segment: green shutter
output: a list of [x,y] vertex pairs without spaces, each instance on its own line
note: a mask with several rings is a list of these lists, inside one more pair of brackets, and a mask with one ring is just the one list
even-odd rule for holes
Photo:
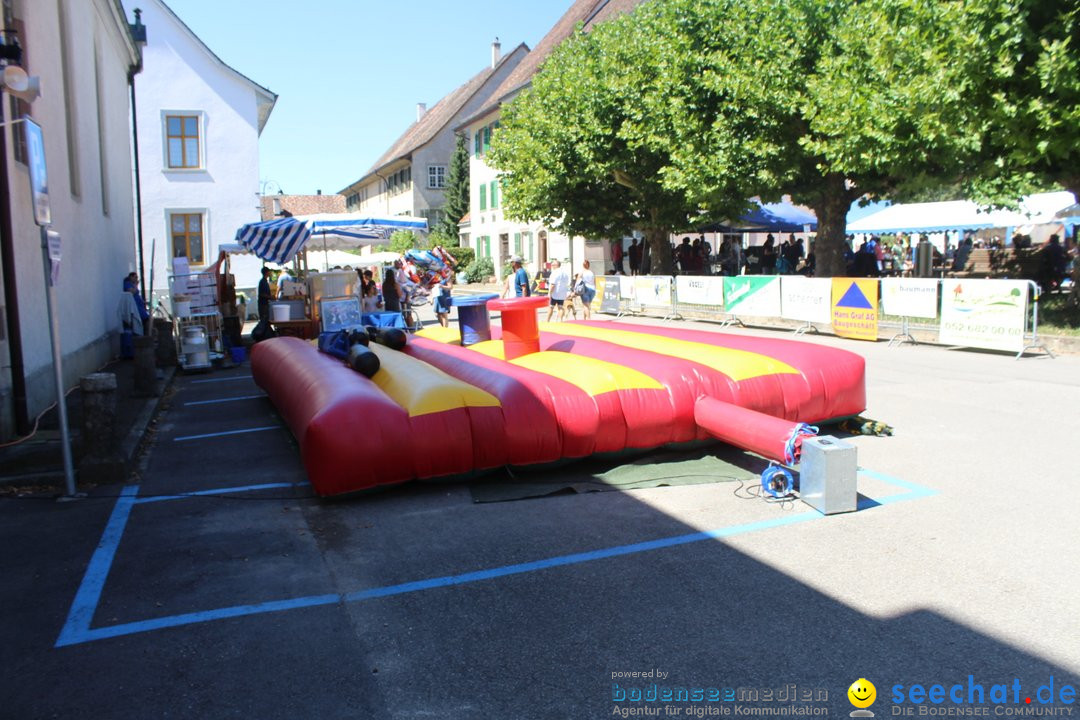
[[484,127],[483,150],[485,153],[489,151],[491,142],[492,127],[493,126],[489,125]]
[[487,184],[481,184],[479,189],[480,193],[479,198],[479,208],[482,212],[487,209]]
[[517,255],[522,255],[521,233],[514,233],[514,253]]
[[490,185],[490,189],[491,209],[498,209],[498,181],[491,181]]
[[474,153],[476,157],[480,157],[482,149],[482,129],[478,129],[475,134],[474,139]]

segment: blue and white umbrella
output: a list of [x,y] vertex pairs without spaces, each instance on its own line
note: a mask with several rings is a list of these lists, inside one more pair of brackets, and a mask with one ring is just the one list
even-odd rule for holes
[[339,249],[380,244],[386,241],[397,230],[427,231],[426,219],[407,216],[374,216],[357,213],[330,213],[289,217],[247,224],[241,227],[236,234],[236,241],[259,257],[268,262],[283,264],[293,258],[312,238],[321,241],[322,249]]

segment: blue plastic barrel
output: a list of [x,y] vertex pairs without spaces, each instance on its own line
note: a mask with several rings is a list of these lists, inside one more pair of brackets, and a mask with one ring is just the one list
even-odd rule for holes
[[490,316],[487,309],[487,302],[498,297],[496,293],[479,295],[451,297],[451,305],[458,307],[458,317],[461,336],[461,346],[467,346],[484,341],[491,340],[491,329]]

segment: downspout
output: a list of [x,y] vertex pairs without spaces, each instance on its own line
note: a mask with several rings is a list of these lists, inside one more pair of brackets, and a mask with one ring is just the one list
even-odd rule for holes
[[[143,298],[150,298],[150,304],[152,308],[152,298],[147,293],[144,253],[144,244],[141,199],[141,179],[139,159],[138,125],[137,121],[135,75],[142,71],[142,59],[140,51],[138,63],[129,69],[128,80],[130,91],[131,116],[133,147],[133,158],[137,250],[139,267],[140,291]],[[139,48],[146,45],[146,29],[141,20],[141,9],[134,9],[135,23],[129,25],[132,36]],[[150,288],[151,294],[154,288]]]
[[385,208],[384,212],[389,216],[389,187],[387,179],[377,171],[372,172],[381,180],[382,180],[384,189],[385,201]]
[[[0,263],[2,263],[5,300],[5,318],[7,326],[13,405],[16,435],[27,435],[30,431],[21,328],[16,277],[13,226],[10,205],[10,191],[7,155],[7,127],[0,128]],[[6,111],[0,108],[0,120],[6,115]],[[0,96],[0,100],[7,106],[6,96]]]

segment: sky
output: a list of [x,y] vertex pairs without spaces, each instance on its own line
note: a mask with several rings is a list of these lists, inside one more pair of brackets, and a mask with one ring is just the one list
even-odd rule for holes
[[[417,102],[429,107],[490,64],[491,41],[499,37],[504,55],[523,41],[532,49],[570,6],[572,0],[320,0],[165,0],[166,4],[228,65],[279,96],[260,138],[260,191],[291,194],[336,193],[361,177],[415,120]],[[123,0],[129,15],[139,0]]]

